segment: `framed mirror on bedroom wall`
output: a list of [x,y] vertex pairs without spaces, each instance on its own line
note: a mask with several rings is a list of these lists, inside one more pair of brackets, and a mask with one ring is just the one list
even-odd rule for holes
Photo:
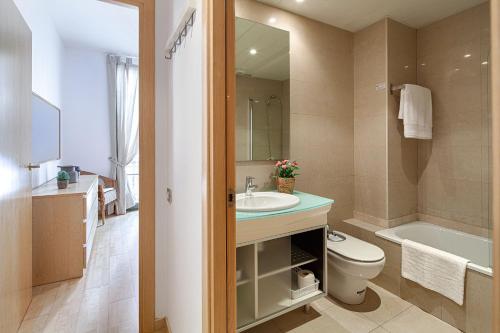
[[290,121],[290,43],[289,32],[245,19],[236,17],[236,97],[236,161],[271,161],[287,158],[289,153]]

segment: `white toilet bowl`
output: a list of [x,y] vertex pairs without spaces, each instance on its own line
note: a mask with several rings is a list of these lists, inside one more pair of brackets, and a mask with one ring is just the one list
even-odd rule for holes
[[376,246],[346,234],[335,231],[333,235],[329,235],[327,246],[328,248],[328,287],[330,295],[347,304],[359,304],[364,301],[366,292],[367,281],[376,277],[383,269],[385,262],[385,256],[383,250]]

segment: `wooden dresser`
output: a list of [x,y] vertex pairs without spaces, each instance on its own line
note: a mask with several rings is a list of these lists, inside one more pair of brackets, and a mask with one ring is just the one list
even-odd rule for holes
[[94,175],[81,176],[79,183],[69,184],[67,189],[59,190],[55,179],[33,190],[32,195],[32,206],[33,268],[33,286],[81,277],[90,257],[95,232],[98,220],[98,177]]

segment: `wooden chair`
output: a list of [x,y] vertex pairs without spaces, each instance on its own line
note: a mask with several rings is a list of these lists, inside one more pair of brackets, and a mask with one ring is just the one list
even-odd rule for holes
[[[116,214],[116,205],[117,197],[116,184],[116,180],[103,176],[99,175],[98,193],[99,213],[102,222],[97,227],[101,226],[105,224],[105,218],[107,214],[106,210],[109,205],[113,204],[113,214]],[[95,175],[95,173],[85,171],[81,171],[81,175]]]

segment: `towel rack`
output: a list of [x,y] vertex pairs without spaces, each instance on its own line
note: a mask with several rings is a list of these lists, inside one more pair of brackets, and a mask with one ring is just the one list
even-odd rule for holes
[[390,84],[390,93],[393,94],[395,93],[393,92],[402,91],[400,90],[404,89],[405,85],[404,84],[400,85],[393,86],[395,85]]
[[194,25],[196,9],[190,3],[186,8],[178,24],[176,29],[169,39],[165,47],[165,59],[171,60],[176,52],[178,47],[180,46],[187,35],[189,29]]

